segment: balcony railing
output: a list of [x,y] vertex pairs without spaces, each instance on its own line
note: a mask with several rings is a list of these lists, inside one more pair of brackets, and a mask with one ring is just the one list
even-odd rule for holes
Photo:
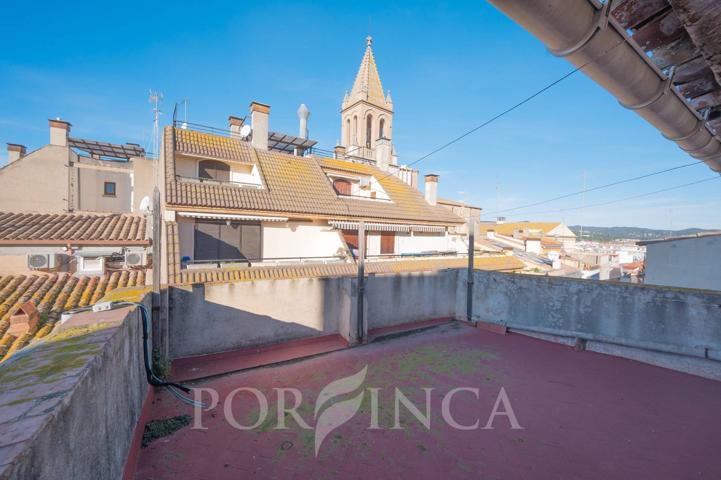
[[217,185],[226,185],[239,187],[254,188],[260,189],[263,188],[263,185],[259,183],[241,182],[237,181],[209,179],[208,178],[194,177],[188,176],[176,175],[176,179],[183,181],[197,183],[207,183]]

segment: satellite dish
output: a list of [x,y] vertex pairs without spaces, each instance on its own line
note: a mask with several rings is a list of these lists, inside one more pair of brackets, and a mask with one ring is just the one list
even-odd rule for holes
[[143,213],[148,215],[151,211],[151,201],[149,197],[148,196],[144,196],[141,201],[139,206],[139,210]]
[[250,135],[252,130],[250,125],[246,124],[241,127],[241,128],[239,133],[241,138],[246,138]]

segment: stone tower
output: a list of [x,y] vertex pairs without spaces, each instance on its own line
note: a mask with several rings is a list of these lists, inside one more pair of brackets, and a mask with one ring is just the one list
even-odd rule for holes
[[381,167],[391,164],[395,164],[392,145],[392,133],[393,105],[390,93],[384,94],[383,89],[376,65],[372,47],[372,37],[366,37],[367,46],[352,88],[351,92],[346,94],[342,102],[341,115],[341,144],[346,150],[347,155],[367,159],[376,160]]

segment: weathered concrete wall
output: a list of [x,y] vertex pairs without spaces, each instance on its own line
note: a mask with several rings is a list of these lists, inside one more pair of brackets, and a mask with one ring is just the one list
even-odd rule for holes
[[71,154],[69,148],[52,145],[47,145],[10,164],[0,168],[0,203],[2,211],[19,213],[26,212],[61,213],[68,210],[69,170],[67,166]]
[[672,286],[690,288],[712,289],[721,291],[721,235],[717,236],[707,236],[647,244],[645,280],[645,284]]
[[377,275],[368,277],[366,283],[367,324],[369,329],[384,327],[413,322],[445,317],[454,317],[456,313],[456,294],[458,270],[449,269],[435,272],[428,272],[394,275]]
[[[684,289],[550,277],[544,277],[476,271],[474,277],[474,319],[507,325],[512,328],[568,337],[573,337],[655,351],[721,360],[721,292]],[[465,272],[459,272],[458,304],[464,308]]]
[[138,310],[131,313],[124,309],[87,315],[99,325],[60,332],[63,337],[50,338],[29,354],[0,366],[0,479],[121,479],[133,434],[148,388],[142,363],[142,333]]
[[340,319],[350,317],[352,283],[350,278],[330,278],[308,279],[296,279],[210,284],[196,284],[189,286],[170,287],[170,356],[175,358],[221,352],[256,345],[276,343],[294,339],[339,333],[345,336],[349,333],[340,330]]
[[[132,193],[131,176],[131,171],[126,168],[98,167],[88,166],[80,162],[76,165],[77,175],[76,196],[78,200],[77,208],[82,211],[105,212],[130,212],[132,207],[131,202]],[[115,182],[116,194],[112,196],[104,196],[104,182]]]

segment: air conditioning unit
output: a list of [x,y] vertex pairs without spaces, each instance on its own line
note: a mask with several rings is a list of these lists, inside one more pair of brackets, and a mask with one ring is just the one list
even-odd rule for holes
[[50,269],[55,268],[56,263],[55,254],[29,254],[27,257],[27,265],[29,269]]
[[82,274],[89,275],[103,275],[105,272],[105,257],[93,257],[77,256],[77,272]]
[[147,253],[144,251],[130,250],[125,251],[125,267],[143,267],[147,265]]

